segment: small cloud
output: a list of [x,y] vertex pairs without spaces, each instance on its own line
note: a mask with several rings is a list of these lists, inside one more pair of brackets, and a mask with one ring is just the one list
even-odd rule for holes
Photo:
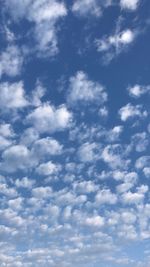
[[139,4],[140,0],[120,0],[120,5],[122,9],[127,9],[128,10],[135,11],[137,8]]
[[148,115],[146,110],[143,110],[142,106],[140,105],[135,105],[135,106],[129,103],[130,104],[128,104],[120,109],[119,112],[119,113],[121,120],[125,122],[126,121],[129,119],[132,119],[137,117],[142,118],[148,117],[146,116]]

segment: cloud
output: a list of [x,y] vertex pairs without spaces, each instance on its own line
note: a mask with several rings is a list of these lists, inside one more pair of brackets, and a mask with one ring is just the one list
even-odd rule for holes
[[35,181],[31,179],[27,178],[29,177],[24,177],[21,179],[16,179],[15,184],[17,188],[22,188],[31,189],[35,183]]
[[106,163],[109,164],[107,165],[113,169],[118,168],[116,167],[123,168],[127,168],[127,167],[130,162],[130,160],[127,160],[126,157],[126,152],[125,148],[124,148],[119,144],[113,144],[111,145],[107,145],[103,150],[101,155],[101,159]]
[[61,144],[56,140],[52,138],[48,137],[40,139],[38,139],[38,140],[34,142],[32,149],[32,153],[38,156],[39,158],[44,156],[51,155],[60,155],[62,152],[62,148],[63,148]]
[[106,36],[100,39],[97,39],[95,42],[97,49],[97,51],[103,54],[104,56],[104,63],[109,63],[114,57],[118,55],[126,49],[127,49],[129,45],[131,45],[134,41],[136,36],[136,32],[130,29],[126,29],[120,32],[116,32],[114,35]]
[[92,181],[83,181],[81,182],[74,182],[73,185],[74,190],[80,193],[89,193],[96,192],[98,189],[98,185],[97,185]]
[[0,77],[4,74],[10,76],[10,77],[14,77],[21,74],[22,67],[24,58],[23,59],[23,55],[17,46],[13,45],[9,45],[6,49],[6,50],[1,53],[0,56]]
[[130,103],[129,103],[123,107],[119,110],[119,113],[121,120],[125,122],[126,121],[129,119],[132,119],[137,117],[139,118],[143,118],[148,116],[146,115],[148,115],[146,110],[143,110],[142,106],[140,105],[135,105],[135,106]]
[[6,137],[0,136],[0,150],[2,150],[10,146],[11,146],[12,142],[13,141],[5,138]]
[[92,216],[94,217],[90,217],[86,218],[85,223],[85,225],[92,227],[102,227],[104,224],[104,218],[100,216]]
[[149,86],[144,86],[137,84],[132,87],[128,87],[128,91],[130,96],[136,98],[138,98],[145,94],[150,92],[150,86],[148,85]]
[[136,10],[140,1],[141,0],[120,0],[120,2],[121,8],[126,9],[133,11]]
[[97,152],[97,144],[95,143],[85,143],[81,145],[78,151],[78,156],[80,160],[80,161],[85,162],[93,162],[91,161],[96,160],[98,155],[97,154],[98,150]]
[[146,194],[148,190],[148,186],[142,186],[138,188],[137,192],[133,193],[129,191],[129,192],[124,193],[122,196],[122,201],[126,204],[137,204],[143,202],[143,201],[145,197],[145,192]]
[[[19,2],[15,0],[6,0],[5,6],[11,15],[14,21],[19,21],[17,20],[25,19],[29,22],[33,23],[32,30],[33,28],[34,39],[36,42],[36,46],[35,48],[39,51],[40,55],[41,56],[45,56],[47,54],[51,56],[55,55],[58,51],[57,42],[57,23],[59,19],[65,17],[67,14],[67,10],[63,2],[62,3],[54,0],[36,0],[38,1],[27,0]],[[44,50],[44,55],[43,53]]]
[[142,169],[149,166],[150,158],[150,156],[148,155],[146,156],[142,156],[137,159],[135,165],[137,169]]
[[45,176],[57,174],[60,170],[61,169],[60,165],[56,164],[52,163],[54,162],[48,161],[50,162],[43,163],[38,166],[36,170],[36,171],[39,175],[43,175]]
[[99,105],[100,105],[107,101],[107,93],[102,85],[89,79],[88,75],[84,72],[82,71],[78,71],[75,76],[71,77],[70,80],[70,86],[67,98],[67,100],[70,105],[79,103],[83,105],[88,102],[91,103],[93,102],[98,104]]
[[117,203],[117,196],[108,189],[104,189],[99,191],[98,192],[95,197],[96,206],[97,205],[101,205],[108,204],[113,205]]
[[0,166],[1,169],[6,171],[7,172],[14,172],[18,170],[27,170],[37,164],[36,160],[33,158],[30,152],[25,146],[21,145],[13,145],[5,150],[2,154],[2,158],[3,160]]
[[72,116],[70,112],[67,109],[65,105],[60,106],[57,108],[47,103],[44,104],[38,107],[29,114],[28,115],[26,119],[26,122],[33,125],[37,131],[38,131],[41,133],[53,133],[53,132],[65,130],[67,128],[68,128],[70,121],[71,123]]
[[4,137],[9,137],[7,138],[12,137],[14,136],[14,134],[11,124],[7,123],[3,123],[1,124],[0,125],[0,135],[2,135]]
[[134,135],[133,135],[131,139],[132,139],[131,145],[133,145],[134,146],[136,151],[138,152],[142,152],[146,150],[147,150],[147,148],[149,144],[149,142],[148,137],[146,132],[141,132],[143,133],[137,133]]
[[93,16],[97,17],[101,16],[101,12],[102,13],[100,5],[99,5],[97,0],[87,0],[79,1],[81,0],[76,0],[73,5],[72,7],[72,11],[76,14],[80,15],[81,16],[87,16],[88,14],[95,15]]
[[26,98],[24,89],[23,82],[21,81],[19,82],[12,83],[6,82],[0,83],[0,107],[1,111],[5,112],[5,109],[7,112],[7,109],[17,109],[26,107],[29,104]]

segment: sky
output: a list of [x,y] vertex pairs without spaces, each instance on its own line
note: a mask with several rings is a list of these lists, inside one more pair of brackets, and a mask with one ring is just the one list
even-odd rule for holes
[[150,0],[144,0],[43,0],[0,0],[0,189],[0,267],[149,267],[150,257],[150,153],[150,110],[149,106],[150,94],[150,57],[149,53],[150,35]]

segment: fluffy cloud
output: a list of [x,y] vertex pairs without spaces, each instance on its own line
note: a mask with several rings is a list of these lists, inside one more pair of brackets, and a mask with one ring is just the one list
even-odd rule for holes
[[138,5],[140,1],[141,0],[120,0],[120,4],[123,9],[128,9],[132,11],[137,9]]
[[65,105],[60,106],[57,108],[47,103],[48,104],[43,104],[42,106],[38,107],[29,114],[26,119],[27,123],[28,123],[32,124],[35,128],[35,129],[41,133],[47,132],[48,133],[52,133],[54,132],[63,130],[68,127],[72,117],[71,113],[68,111]]
[[107,36],[101,39],[97,39],[96,41],[97,51],[103,53],[104,53],[104,59],[105,59],[107,63],[111,60],[113,59],[113,57],[121,53],[124,49],[128,48],[128,46],[132,44],[135,39],[136,34],[135,33],[134,31],[130,29],[126,29],[126,30],[120,32],[113,35]]
[[58,155],[62,153],[62,145],[60,145],[58,141],[49,137],[45,137],[47,138],[43,138],[36,141],[35,142],[32,149],[33,154],[38,155],[38,157],[49,155]]
[[14,134],[11,124],[7,123],[4,123],[0,124],[0,135],[2,135],[4,137],[13,137],[14,135]]
[[11,83],[6,82],[0,83],[0,108],[4,113],[6,109],[14,109],[26,107],[28,104],[28,102],[25,96],[25,93],[23,83],[20,81],[21,82]]
[[4,73],[5,74],[9,76],[14,77],[20,74],[21,72],[23,61],[23,56],[20,51],[18,47],[13,45],[9,46],[8,45],[7,49],[0,54],[0,75],[1,77]]
[[112,144],[114,145],[107,145],[103,150],[101,155],[101,159],[106,163],[112,168],[115,169],[117,167],[124,168],[122,169],[127,168],[127,167],[130,162],[130,160],[127,160],[125,156],[126,152],[126,151],[121,145],[117,144]]
[[150,88],[149,84],[148,86],[142,86],[138,84],[134,85],[133,87],[129,87],[128,89],[129,95],[135,98],[138,98],[144,94],[148,93],[150,92]]
[[[34,37],[36,41],[36,48],[40,53],[42,57],[45,53],[51,55],[55,55],[58,50],[57,45],[57,29],[56,25],[59,19],[65,16],[66,16],[67,12],[66,8],[64,4],[54,0],[37,0],[36,2],[31,0],[27,0],[18,3],[18,1],[14,0],[9,1],[7,0],[5,5],[7,9],[11,14],[14,21],[21,19],[26,19],[30,22],[33,23],[33,27]],[[45,52],[44,54],[41,52]]]
[[135,164],[136,168],[141,169],[145,167],[148,167],[150,162],[150,156],[149,155],[147,156],[142,156],[137,159]]
[[98,155],[97,154],[98,150],[97,152],[97,144],[95,143],[85,143],[81,145],[78,151],[78,154],[80,161],[85,162],[90,162],[94,160],[96,160]]
[[87,102],[93,102],[99,104],[99,105],[107,101],[107,94],[104,87],[100,84],[97,82],[91,81],[88,76],[87,74],[82,71],[78,71],[75,76],[70,78],[70,86],[68,95],[67,99],[69,104],[74,104],[79,102],[82,104],[86,103]]
[[97,17],[99,17],[101,14],[101,8],[99,4],[98,6],[98,1],[96,0],[87,0],[79,1],[81,0],[76,0],[73,5],[72,7],[72,11],[76,14],[80,15],[81,16],[86,16],[87,14],[91,14]]
[[147,193],[149,189],[148,186],[142,185],[141,187],[137,188],[137,192],[134,192],[134,193],[130,191],[123,194],[122,197],[122,201],[126,204],[137,204],[143,202],[144,198],[145,198],[145,194]]
[[54,162],[48,161],[50,162],[43,163],[38,166],[36,170],[36,171],[39,175],[43,175],[45,176],[57,174],[60,169],[61,169],[60,165],[56,164],[52,163]]
[[85,225],[92,227],[102,227],[104,224],[104,218],[100,216],[92,216],[94,217],[90,217],[86,218],[85,223]]
[[14,172],[17,170],[24,170],[34,166],[37,164],[36,160],[33,158],[30,152],[25,146],[21,145],[15,145],[8,148],[3,152],[2,157],[3,160],[0,166],[0,168],[8,172]]
[[117,196],[108,189],[104,189],[99,191],[98,192],[95,198],[96,204],[97,205],[101,205],[108,204],[113,205],[117,203]]
[[143,109],[141,105],[135,105],[135,106],[129,103],[129,104],[126,105],[119,110],[119,114],[122,121],[127,121],[128,119],[132,119],[137,117],[142,118],[146,117],[147,116],[147,112],[144,110]]

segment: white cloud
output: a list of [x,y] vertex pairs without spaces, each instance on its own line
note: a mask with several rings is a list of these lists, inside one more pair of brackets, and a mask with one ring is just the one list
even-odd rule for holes
[[136,10],[140,1],[141,0],[120,0],[120,2],[121,8],[126,9],[128,9],[132,11]]
[[14,172],[17,170],[25,170],[36,165],[37,164],[36,159],[32,157],[30,152],[25,146],[21,145],[15,145],[6,149],[2,154],[2,158],[3,160],[0,166],[0,168],[8,172]]
[[39,138],[39,133],[35,130],[37,129],[35,129],[31,127],[32,128],[26,128],[21,136],[21,144],[28,146],[29,146]]
[[127,168],[127,167],[130,162],[130,160],[126,160],[125,157],[125,152],[126,152],[120,144],[114,144],[112,145],[107,145],[103,150],[101,155],[101,159],[105,162],[112,168],[114,169],[118,167],[123,168]]
[[2,150],[8,147],[12,144],[12,141],[8,139],[4,138],[6,137],[0,136],[0,150]]
[[40,186],[42,187],[37,187],[32,190],[32,194],[35,198],[39,199],[46,198],[51,196],[53,191],[52,192],[52,188],[47,186],[48,187],[44,187]]
[[136,215],[130,211],[126,211],[122,212],[121,216],[122,220],[125,224],[131,224],[135,223],[136,219]]
[[80,182],[74,182],[73,185],[74,190],[79,193],[90,193],[94,192],[98,190],[98,186],[92,181],[84,181]]
[[150,156],[142,156],[140,157],[136,160],[136,161],[135,165],[137,169],[142,169],[149,166],[150,160]]
[[13,137],[14,135],[14,134],[11,124],[7,123],[4,123],[0,124],[0,135],[2,135],[4,137]]
[[[85,143],[81,145],[78,151],[78,156],[80,160],[80,161],[85,162],[90,162],[94,160],[96,160],[98,155],[96,154],[98,153],[97,150],[97,144],[95,143]],[[101,149],[100,146],[99,149]]]
[[99,116],[102,117],[107,117],[109,113],[108,109],[105,105],[103,108],[102,106],[99,110]]
[[131,146],[134,146],[136,151],[138,152],[142,152],[146,150],[147,150],[149,143],[148,136],[146,132],[141,132],[143,133],[136,133],[136,134],[132,136],[131,141],[132,139]]
[[28,105],[28,101],[26,100],[23,83],[20,81],[21,82],[11,83],[6,82],[0,83],[0,108],[4,113],[6,109],[14,109],[26,107]]
[[130,191],[123,194],[122,197],[122,201],[126,204],[137,204],[143,202],[144,198],[145,198],[145,194],[147,193],[149,189],[148,186],[142,185],[141,187],[137,188],[137,192],[132,193],[131,191],[130,193]]
[[32,93],[32,100],[31,102],[33,106],[37,107],[41,105],[42,104],[41,101],[42,97],[45,95],[46,91],[46,90],[42,85],[39,80],[38,82],[37,80],[36,85],[36,86]]
[[117,203],[117,196],[108,189],[104,189],[99,191],[98,192],[95,197],[96,205],[101,205],[108,204],[113,205]]
[[87,16],[89,14],[93,15],[97,17],[101,16],[101,9],[100,5],[99,5],[97,0],[85,0],[79,1],[81,0],[76,0],[73,5],[72,7],[72,11],[76,14],[80,15],[81,16]]
[[37,155],[38,157],[49,155],[58,155],[62,153],[62,145],[60,145],[60,143],[56,140],[52,138],[48,137],[44,138],[43,138],[36,141],[35,142],[32,149],[33,154]]
[[36,130],[40,132],[40,133],[44,133],[45,132],[50,133],[63,130],[68,127],[72,117],[71,113],[68,111],[65,105],[60,106],[57,108],[47,103],[48,104],[43,104],[42,106],[38,107],[30,113],[27,117],[26,121],[34,126]]
[[96,216],[86,218],[85,223],[85,225],[92,227],[102,227],[104,224],[104,218],[98,215],[94,215]]
[[21,72],[23,61],[23,56],[20,51],[18,47],[16,46],[8,46],[7,49],[0,54],[0,75],[1,77],[4,73],[5,74],[9,76],[14,77],[20,74]]
[[147,111],[143,110],[142,106],[140,105],[135,105],[135,106],[130,103],[129,103],[123,107],[119,110],[119,114],[122,121],[127,121],[128,119],[132,119],[136,117],[143,118],[147,116]]
[[[67,10],[63,2],[62,3],[55,0],[36,0],[38,1],[27,0],[19,2],[15,0],[6,0],[6,4],[7,10],[11,13],[12,17],[15,21],[26,18],[28,21],[33,23],[33,29],[34,37],[36,41],[36,48],[40,53],[41,56],[45,56],[46,54],[54,56],[58,50],[57,45],[57,25],[56,25],[60,18],[62,18],[67,15]],[[44,54],[41,52],[45,52]]]
[[31,189],[35,183],[36,182],[32,179],[27,178],[29,177],[24,177],[20,179],[17,179],[15,182],[16,187],[19,188],[24,188]]
[[150,91],[150,86],[148,85],[149,86],[144,86],[136,84],[137,85],[135,85],[132,87],[128,87],[128,89],[129,95],[135,98],[138,98],[144,94],[149,93]]
[[45,176],[57,174],[60,170],[61,169],[60,165],[56,164],[52,163],[54,162],[48,161],[50,162],[43,163],[38,166],[36,170],[36,171],[39,175],[43,175]]
[[108,37],[101,40],[97,40],[96,42],[97,46],[97,50],[100,52],[104,52],[110,50],[111,48],[115,48],[115,49],[119,50],[123,47],[133,42],[135,36],[133,31],[129,29],[124,30],[124,31],[114,35]]
[[98,53],[99,52],[104,53],[105,64],[111,61],[114,57],[118,55],[127,48],[128,48],[128,46],[132,44],[135,39],[136,35],[135,31],[130,29],[126,29],[126,30],[116,33],[113,35],[107,36],[103,38],[99,39],[96,40],[96,45]]
[[75,76],[71,77],[70,80],[70,86],[68,95],[67,99],[69,104],[75,104],[79,102],[83,105],[84,103],[89,102],[93,102],[98,104],[98,105],[102,104],[107,101],[107,94],[104,87],[100,84],[89,79],[89,78],[86,73],[85,73],[82,71],[78,71]]
[[126,192],[131,189],[134,185],[134,183],[130,182],[126,182],[124,183],[123,183],[117,186],[116,189],[118,193],[122,193]]

